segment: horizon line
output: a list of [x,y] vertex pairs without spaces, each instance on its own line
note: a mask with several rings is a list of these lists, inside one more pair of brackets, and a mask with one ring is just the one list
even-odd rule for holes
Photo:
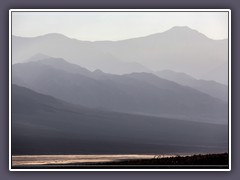
[[218,39],[211,38],[205,34],[199,31],[188,26],[172,26],[172,27],[168,29],[161,32],[158,32],[145,35],[135,37],[131,37],[126,39],[112,40],[84,40],[73,37],[71,37],[65,34],[57,32],[51,32],[39,35],[33,36],[24,36],[12,34],[12,36],[14,36],[22,38],[36,38],[45,36],[53,34],[58,35],[65,36],[67,38],[80,41],[87,42],[116,42],[128,40],[147,37],[154,35],[165,33],[175,28],[182,28],[189,29],[193,31],[195,31],[200,34],[205,36],[207,38],[211,40],[217,41],[228,40],[228,37],[224,38]]

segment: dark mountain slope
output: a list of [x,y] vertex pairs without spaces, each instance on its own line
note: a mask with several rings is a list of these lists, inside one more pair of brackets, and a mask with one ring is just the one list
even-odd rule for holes
[[13,65],[13,77],[16,77],[20,80],[19,82],[14,78],[13,79],[15,83],[29,88],[41,93],[53,96],[55,97],[72,103],[90,107],[108,109],[112,111],[125,112],[170,117],[188,119],[194,121],[202,121],[218,123],[227,123],[227,103],[218,99],[191,88],[160,78],[155,75],[148,73],[136,73],[124,75],[115,75],[97,72],[89,73],[88,71],[87,76],[83,75],[81,69],[78,73],[74,72],[72,73],[62,68],[58,69],[58,65],[54,66],[44,63],[40,63],[43,61],[33,62],[17,64]]
[[170,70],[162,70],[164,71],[159,71],[155,73],[157,75],[162,78],[172,81],[173,81],[179,84],[191,87],[205,93],[217,98],[218,98],[226,102],[228,102],[228,86],[223,84],[218,83],[214,81],[206,80],[199,79],[199,80],[192,77],[184,73],[175,72]]
[[221,125],[204,123],[200,123],[188,121],[127,114],[103,111],[71,105],[67,103],[49,96],[37,93],[29,89],[12,84],[12,152],[14,155],[19,154],[110,154],[153,153],[157,154],[164,153],[178,153],[183,152],[187,153],[212,152],[223,152],[227,151],[228,139],[228,129],[227,125]]

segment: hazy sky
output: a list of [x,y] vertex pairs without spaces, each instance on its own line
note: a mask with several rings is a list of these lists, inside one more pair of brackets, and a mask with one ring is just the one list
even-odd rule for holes
[[119,40],[144,36],[165,31],[175,26],[187,26],[200,32],[213,39],[225,39],[228,35],[228,12],[12,12],[12,29],[13,35],[28,37],[43,35],[49,33],[60,33],[72,38],[83,40],[97,41],[102,40]]

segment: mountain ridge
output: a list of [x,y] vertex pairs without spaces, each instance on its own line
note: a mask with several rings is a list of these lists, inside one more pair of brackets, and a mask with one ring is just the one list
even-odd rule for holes
[[225,102],[189,87],[183,86],[171,81],[160,78],[154,74],[144,73],[134,73],[122,75],[113,75],[113,74],[90,72],[86,75],[65,71],[63,66],[58,70],[57,65],[52,67],[48,65],[39,63],[40,62],[33,62],[17,64],[13,65],[13,80],[14,82],[44,94],[47,94],[74,104],[79,104],[90,107],[106,108],[113,111],[139,113],[143,113],[155,115],[187,116],[185,118],[202,119],[213,121],[218,120],[218,122],[226,122],[225,111],[227,109],[227,105]]
[[169,70],[165,70],[161,71],[155,72],[155,74],[162,78],[167,79],[171,81],[173,81],[182,85],[188,86],[193,88],[210,95],[211,96],[218,98],[226,102],[228,102],[228,86],[217,82],[212,80],[210,80],[196,79],[189,75],[185,73],[177,72]]
[[[116,41],[88,42],[75,39],[57,37],[50,38],[46,37],[42,38],[29,38],[26,40],[23,38],[12,38],[13,63],[19,62],[32,56],[37,53],[42,53],[52,57],[60,57],[65,59],[69,62],[76,64],[91,70],[100,69],[107,73],[118,74],[123,74],[133,72],[149,72],[158,70],[169,69],[187,73],[196,78],[206,78],[227,83],[222,78],[218,78],[220,75],[227,76],[227,68],[221,71],[211,74],[212,71],[221,64],[228,62],[228,44],[227,40],[212,40],[191,29],[184,28],[181,30],[175,28],[175,29],[156,34],[152,36],[148,36],[120,41]],[[143,66],[136,64],[128,64],[131,63],[139,63]]]
[[38,154],[116,154],[159,153],[200,152],[219,152],[227,150],[227,125],[212,124],[172,119],[145,116],[104,111],[82,107],[70,104],[55,98],[34,92],[33,90],[15,85],[12,85],[12,153],[15,155]]
[[76,38],[71,38],[71,37],[61,33],[48,33],[40,35],[34,36],[29,37],[25,36],[12,35],[12,37],[29,38],[39,37],[50,36],[59,36],[66,37],[70,39],[73,39],[84,42],[113,42],[129,40],[140,38],[144,38],[145,37],[158,35],[166,32],[173,31],[177,30],[178,29],[190,30],[198,34],[200,34],[209,39],[217,41],[224,41],[229,39],[227,38],[217,39],[211,38],[197,30],[193,29],[188,26],[173,26],[173,27],[161,32],[156,32],[151,34],[139,36],[137,37],[131,37],[126,39],[116,40],[101,40],[97,41],[87,40],[83,40]]

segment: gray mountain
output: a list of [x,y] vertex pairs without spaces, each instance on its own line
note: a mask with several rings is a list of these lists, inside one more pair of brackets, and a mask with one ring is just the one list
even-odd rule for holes
[[[218,66],[228,62],[228,40],[213,40],[198,32],[187,27],[175,27],[165,32],[151,35],[145,37],[137,38],[115,42],[111,44],[109,42],[101,45],[102,50],[107,49],[116,57],[125,61],[135,61],[140,63],[153,70],[160,70],[169,69],[180,72],[184,72],[198,78],[205,76],[207,72],[208,73],[214,70]],[[219,76],[227,77],[227,71],[225,71],[224,74],[219,74]],[[208,78],[211,79],[210,73]]]
[[173,81],[182,85],[185,85],[193,88],[210,95],[214,97],[218,98],[226,102],[228,102],[228,86],[218,83],[215,81],[205,80],[199,79],[199,80],[192,77],[184,73],[175,72],[170,70],[162,70],[164,71],[159,71],[155,73],[157,75],[162,78],[172,81]]
[[34,54],[43,54],[51,57],[67,59],[69,63],[70,62],[81,65],[82,67],[86,67],[91,70],[101,69],[107,72],[111,72],[115,74],[119,74],[133,72],[149,72],[150,70],[142,65],[136,62],[125,62],[120,60],[116,57],[110,52],[100,50],[99,48],[95,46],[93,42],[81,41],[75,39],[71,39],[63,35],[55,33],[45,35],[33,38],[28,38],[22,37],[12,36],[12,62],[15,63],[21,62],[25,62],[25,59],[30,59],[36,55]]
[[[107,74],[99,70],[95,71],[91,73],[85,69],[78,67],[73,68],[73,64],[65,65],[68,63],[61,59],[53,59],[54,63],[48,62],[52,60],[50,59],[32,62],[15,64],[12,68],[13,80],[16,84],[27,87],[41,93],[53,96],[68,102],[94,108],[107,109],[113,111],[150,115],[187,119],[194,121],[203,121],[219,123],[227,123],[228,115],[227,103],[218,99],[189,87],[180,85],[174,82],[160,78],[158,76],[148,73],[135,73],[123,75],[119,75]],[[71,72],[69,67],[76,70]],[[65,66],[57,65],[59,60],[59,64],[63,64]],[[79,73],[75,72],[79,69]]]
[[45,59],[51,58],[51,57],[41,53],[38,53],[34,55],[25,61],[23,62],[36,61],[37,61]]
[[204,79],[209,80],[214,79],[214,80],[223,84],[228,85],[228,76],[225,74],[228,74],[228,62],[225,62],[223,63],[211,70],[207,72],[201,77]]
[[[227,71],[215,71],[221,64],[226,65],[228,61],[228,40],[213,40],[198,32],[187,27],[175,27],[165,32],[148,36],[119,41],[108,41],[90,42],[67,38],[68,37],[58,34],[49,34],[42,36],[30,38],[12,36],[12,53],[13,62],[16,63],[29,58],[38,53],[42,53],[52,57],[60,57],[65,59],[72,63],[85,67],[91,70],[100,69],[107,73],[120,74],[135,72],[151,72],[150,68],[155,71],[159,70],[170,69],[179,72],[184,72],[196,78],[206,78],[220,82],[222,82],[222,77],[226,78],[228,76]],[[216,73],[210,73],[214,71]]]
[[15,155],[24,154],[22,155],[31,154],[139,154],[152,153],[156,154],[167,153],[212,153],[228,151],[228,125],[223,125],[194,122],[181,120],[146,116],[112,112],[102,111],[95,109],[91,109],[80,106],[73,105],[55,98],[38,93],[26,88],[15,85],[12,85],[12,153]]
[[[92,72],[87,69],[75,64],[70,63],[61,58],[55,58],[49,57],[37,61],[37,63],[38,63],[49,66],[53,68],[60,69],[58,70],[63,70],[67,72],[77,74],[81,74],[87,76],[92,77]],[[32,61],[27,61],[30,62]]]

